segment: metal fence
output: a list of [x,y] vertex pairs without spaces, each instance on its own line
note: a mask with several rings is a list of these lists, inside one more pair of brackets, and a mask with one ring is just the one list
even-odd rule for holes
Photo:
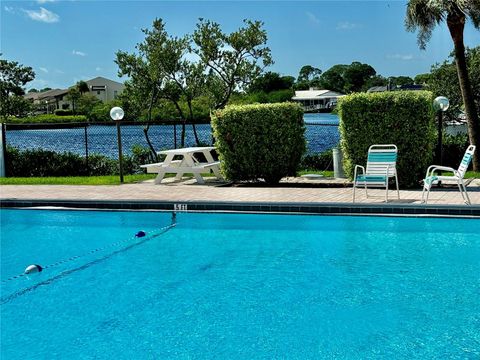
[[[52,151],[60,153],[69,152],[85,157],[88,164],[88,157],[92,154],[99,154],[114,159],[118,158],[117,136],[115,123],[74,123],[70,124],[4,124],[4,136],[5,144],[21,150],[35,150],[39,149]],[[332,122],[306,122],[307,154],[311,155],[321,153],[336,146],[339,141],[338,123]],[[161,150],[181,147],[182,125],[178,123],[164,123],[158,122],[149,124],[148,135],[153,146],[157,151]],[[136,122],[123,122],[121,128],[123,151],[124,155],[131,155],[133,146],[148,147],[144,130],[147,124]],[[198,139],[202,145],[207,146],[213,143],[212,129],[209,123],[194,124]],[[187,124],[186,127],[184,147],[197,145],[192,124]]]

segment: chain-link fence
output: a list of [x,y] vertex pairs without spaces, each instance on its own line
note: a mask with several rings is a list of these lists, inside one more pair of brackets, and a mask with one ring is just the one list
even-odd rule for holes
[[[87,169],[82,173],[96,175],[88,170],[90,160],[93,156],[98,163],[99,156],[106,159],[114,160],[118,159],[117,131],[114,123],[74,123],[70,124],[4,124],[4,138],[7,149],[18,151],[30,151],[29,154],[36,151],[51,152],[58,154],[68,153],[84,158],[84,165]],[[174,148],[202,145],[208,146],[213,144],[212,130],[209,123],[185,124],[185,132],[182,132],[182,123],[156,123],[122,122],[121,127],[123,154],[127,156],[134,156],[135,149],[149,149],[148,138],[153,148],[157,151]],[[312,156],[322,153],[336,146],[339,141],[338,123],[332,122],[306,122],[307,155]],[[7,153],[7,176],[17,172],[8,168],[15,165],[8,161],[9,150]]]

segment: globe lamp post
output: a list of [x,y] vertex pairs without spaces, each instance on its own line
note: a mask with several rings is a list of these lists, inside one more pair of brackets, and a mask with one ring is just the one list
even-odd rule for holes
[[443,165],[443,150],[442,139],[443,117],[443,112],[447,111],[449,107],[449,101],[445,96],[440,96],[434,99],[434,108],[437,114],[438,128],[437,149],[436,153],[439,165]]
[[118,107],[113,107],[110,111],[110,117],[116,122],[117,132],[118,147],[119,165],[120,183],[124,183],[123,172],[122,146],[121,137],[121,132],[120,123],[124,116],[124,112],[122,108]]

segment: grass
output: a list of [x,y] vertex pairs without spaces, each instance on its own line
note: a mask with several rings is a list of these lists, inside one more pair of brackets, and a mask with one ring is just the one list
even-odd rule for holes
[[[118,175],[112,175],[108,176],[73,177],[22,177],[0,178],[0,185],[119,185],[120,183]],[[124,180],[125,184],[136,183],[155,178],[155,174],[137,174],[135,175],[125,175]],[[326,177],[333,177],[333,171],[302,170],[298,172],[298,176],[309,174],[320,174]],[[465,178],[480,178],[480,172],[470,171],[466,173]],[[176,176],[173,174],[167,174],[166,177],[171,177]],[[201,174],[205,177],[212,174]],[[449,175],[446,172],[445,175]]]
[[[68,177],[22,177],[0,178],[0,185],[116,185],[120,184],[119,175],[112,175],[110,176],[102,176]],[[139,174],[135,175],[124,175],[124,183],[134,183],[154,178],[156,174]]]

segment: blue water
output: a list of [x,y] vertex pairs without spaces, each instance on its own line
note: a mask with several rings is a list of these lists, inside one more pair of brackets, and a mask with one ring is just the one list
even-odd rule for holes
[[[81,155],[85,155],[85,128],[72,128],[70,129],[16,130],[7,130],[6,139],[7,144],[22,149],[42,149],[60,152],[69,151]],[[339,141],[338,122],[338,115],[326,113],[304,114],[306,125],[305,136],[307,140],[307,151],[311,154],[323,152],[337,145]],[[101,154],[116,159],[118,155],[116,126],[106,126],[99,125],[87,127],[88,150],[89,154]],[[175,148],[174,129],[172,125],[152,125],[149,130],[149,136],[154,148],[158,150]],[[125,154],[131,154],[131,150],[134,145],[148,147],[143,131],[143,125],[128,125],[122,126],[122,141]],[[205,144],[212,144],[212,134],[210,124],[197,124],[197,131],[200,141]],[[187,126],[186,133],[185,146],[195,146],[195,141],[192,126]],[[180,147],[181,126],[177,126],[177,147]]]
[[178,226],[125,251],[125,246],[138,242],[130,236],[140,229],[150,233],[171,222],[168,213],[151,213],[18,210],[1,210],[1,279],[5,280],[20,272],[30,263],[49,264],[126,238],[126,244],[49,269],[35,276],[2,282],[1,307],[1,359],[10,359],[374,359],[478,359],[480,355],[480,220],[372,217],[212,214],[178,214]]

